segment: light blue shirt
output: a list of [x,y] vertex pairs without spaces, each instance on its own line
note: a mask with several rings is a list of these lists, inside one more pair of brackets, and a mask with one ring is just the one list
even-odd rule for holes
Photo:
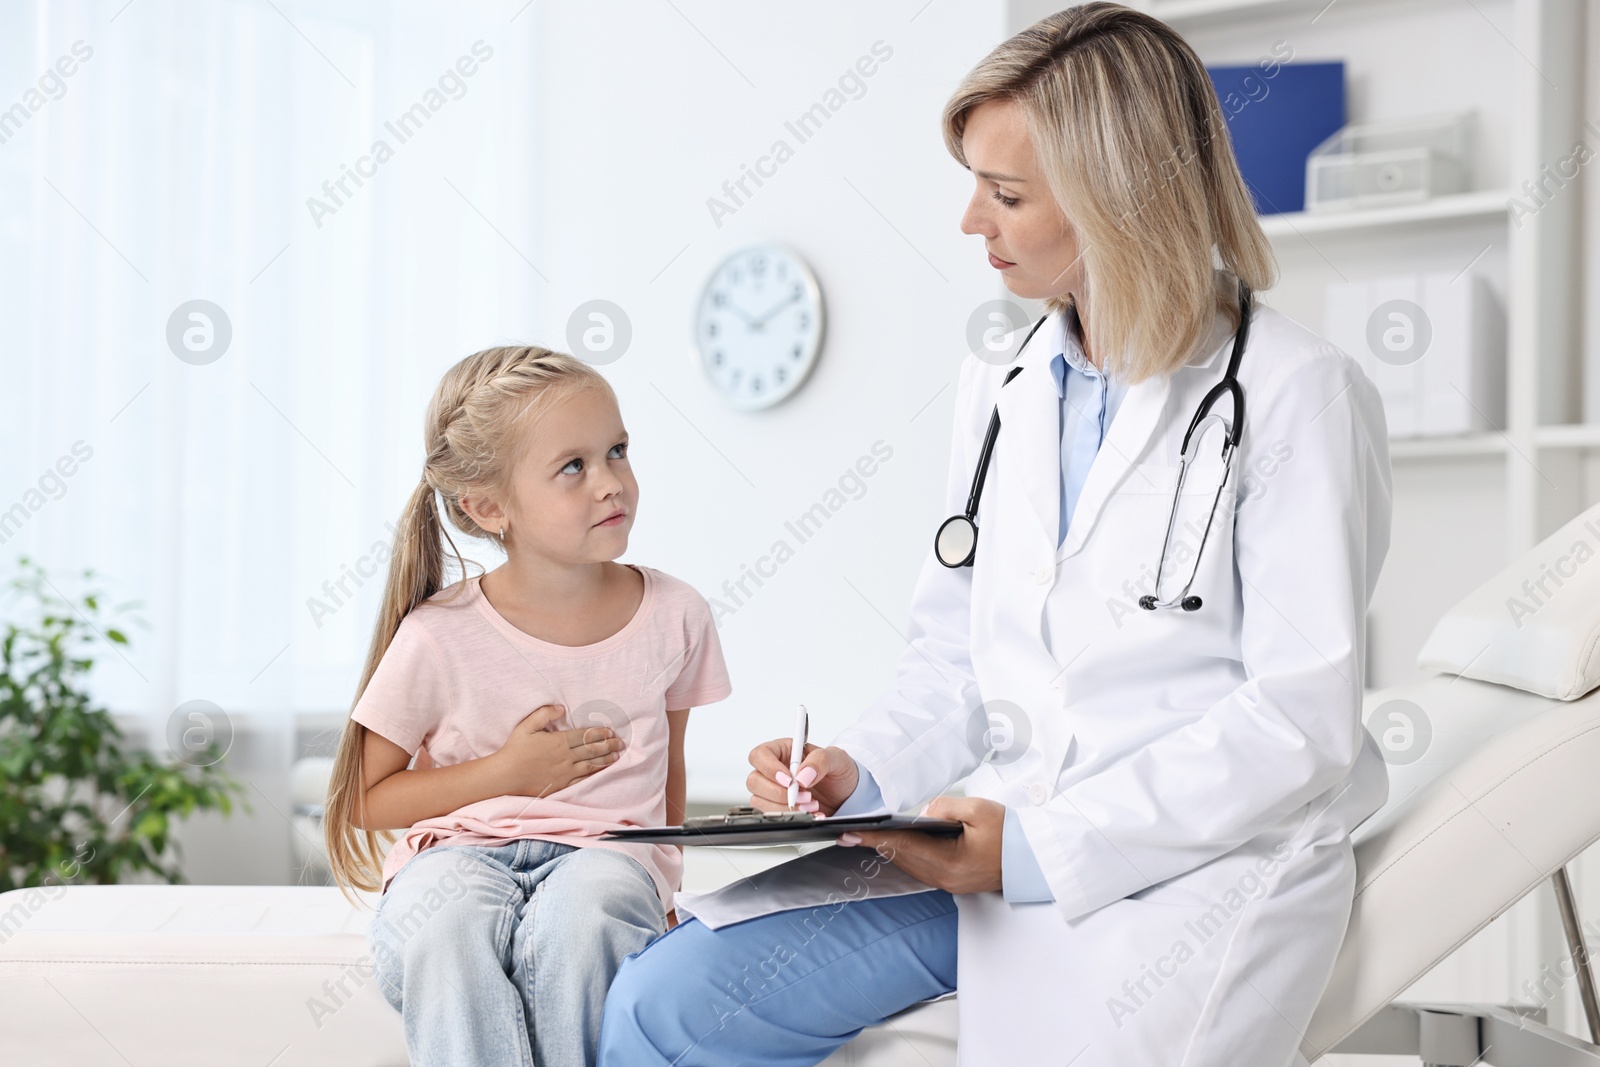
[[1064,542],[1073,510],[1104,437],[1127,391],[1127,385],[1107,379],[1088,359],[1081,348],[1081,330],[1074,307],[1052,322],[1052,338],[1055,344],[1055,352],[1049,366],[1061,403],[1060,438],[1061,460],[1061,484],[1058,535],[1058,547]]
[[[1061,488],[1057,547],[1065,540],[1071,516],[1090,467],[1128,388],[1103,376],[1086,357],[1081,346],[1081,328],[1074,308],[1053,319],[1051,339],[1056,349],[1049,366],[1060,401]],[[1002,894],[1011,903],[1054,900],[1053,894],[1021,827],[1015,808],[1007,807],[1002,836]],[[840,816],[871,812],[884,807],[881,791],[871,773],[857,763],[859,779],[857,788],[834,813]]]

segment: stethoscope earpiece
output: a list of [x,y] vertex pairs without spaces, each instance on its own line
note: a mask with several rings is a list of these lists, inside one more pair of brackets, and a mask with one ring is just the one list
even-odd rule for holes
[[[1202,605],[1202,599],[1196,595],[1188,595],[1183,598],[1180,606],[1186,611],[1195,611]],[[1138,604],[1142,609],[1154,611],[1159,605],[1156,597],[1152,595],[1145,595],[1139,599]]]

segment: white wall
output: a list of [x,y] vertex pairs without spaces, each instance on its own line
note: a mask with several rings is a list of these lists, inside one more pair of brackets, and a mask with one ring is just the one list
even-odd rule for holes
[[[537,10],[537,163],[527,177],[529,255],[551,282],[529,284],[534,334],[559,347],[570,310],[596,296],[621,304],[635,329],[630,352],[604,369],[619,392],[642,499],[626,561],[661,567],[729,606],[720,631],[734,686],[733,697],[695,713],[688,736],[691,796],[743,799],[749,748],[791,729],[795,703],[813,712],[813,739],[823,743],[890,685],[901,652],[911,588],[941,516],[955,376],[971,311],[1000,292],[979,238],[958,232],[971,178],[946,152],[938,130],[941,107],[962,74],[1003,36],[1004,3],[832,3],[747,6],[642,3],[545,5]],[[823,290],[828,322],[823,354],[812,379],[791,400],[761,414],[738,413],[720,401],[698,369],[691,339],[692,308],[713,265],[734,248],[765,240],[786,243],[812,263]],[[804,544],[784,525],[814,505],[880,439],[894,455]],[[816,103],[879,41],[893,52],[812,138],[801,144],[784,125]],[[795,151],[720,227],[705,204],[779,140]],[[768,580],[726,592],[781,539],[795,552]]]

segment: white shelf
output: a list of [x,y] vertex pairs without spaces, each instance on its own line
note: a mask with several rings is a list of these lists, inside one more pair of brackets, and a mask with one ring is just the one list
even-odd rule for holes
[[[1315,16],[1333,5],[1333,0],[1147,0],[1143,7],[1147,12],[1171,25],[1192,29],[1197,24],[1261,17],[1290,13],[1305,13]],[[1351,0],[1341,0],[1340,8],[1352,6]]]
[[[1508,439],[1500,433],[1490,432],[1467,435],[1390,439],[1391,460],[1401,460],[1491,456],[1504,455],[1509,449]],[[1537,447],[1551,449],[1600,449],[1600,425],[1594,424],[1543,425],[1535,430],[1534,440]]]
[[1536,430],[1535,439],[1540,448],[1600,448],[1600,425],[1588,424],[1542,426]]
[[1508,216],[1509,192],[1501,189],[1437,197],[1421,203],[1391,208],[1310,213],[1298,212],[1264,216],[1260,220],[1264,232],[1272,238],[1313,233],[1346,232],[1356,234],[1373,230],[1437,222],[1481,219],[1504,221]]
[[1464,435],[1390,439],[1391,460],[1488,457],[1503,456],[1508,450],[1508,441],[1503,435],[1493,432]]

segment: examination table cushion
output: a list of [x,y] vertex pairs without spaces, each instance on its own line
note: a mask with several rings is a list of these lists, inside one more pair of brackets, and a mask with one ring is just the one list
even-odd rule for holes
[[1600,534],[1600,507],[1599,503],[1573,519],[1454,606],[1438,621],[1417,658],[1420,667],[1502,684],[1560,700],[1574,700],[1600,686]]
[[1431,736],[1419,760],[1390,766],[1391,791],[1388,803],[1353,832],[1358,873],[1350,924],[1327,989],[1300,1048],[1309,1061],[1342,1039],[1600,836],[1600,691],[1566,703],[1500,685],[1457,676],[1440,676],[1423,683],[1374,692],[1365,703],[1375,734],[1389,715],[1423,716]]

